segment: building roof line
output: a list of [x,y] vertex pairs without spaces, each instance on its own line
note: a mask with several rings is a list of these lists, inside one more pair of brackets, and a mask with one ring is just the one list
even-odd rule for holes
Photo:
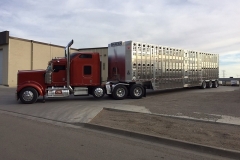
[[[41,44],[48,45],[52,46],[57,47],[65,48],[65,46],[62,46],[49,43],[42,42],[38,41],[32,40],[21,38],[10,36],[9,37],[9,38],[23,41],[31,42]],[[73,48],[72,48],[70,49],[77,50],[79,49]]]

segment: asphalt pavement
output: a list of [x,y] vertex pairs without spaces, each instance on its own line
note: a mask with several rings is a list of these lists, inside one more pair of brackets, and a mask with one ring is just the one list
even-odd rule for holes
[[161,159],[174,160],[185,160],[189,159],[194,160],[223,159],[227,159],[221,157],[209,155],[172,147],[155,143],[151,143],[141,140],[119,136],[113,134],[103,133],[99,131],[90,130],[79,127],[74,127],[61,125],[61,123],[53,125],[50,121],[41,122],[37,120],[28,119],[7,114],[2,111],[0,113],[0,159],[7,160],[23,159],[28,160],[56,159],[60,160],[75,159],[81,159],[90,160],[94,159],[103,160],[108,159],[121,160],[136,159],[157,160]]
[[[100,159],[108,159],[136,159],[152,159],[161,157],[161,159],[221,159],[221,157],[215,157],[211,155],[207,155],[202,153],[196,153],[192,151],[188,151],[177,148],[168,148],[171,147],[158,144],[153,144],[149,142],[132,139],[133,143],[129,146],[129,138],[109,134],[98,131],[93,131],[73,126],[67,127],[63,125],[71,124],[80,124],[87,123],[93,119],[103,108],[110,108],[122,110],[147,113],[151,113],[148,106],[144,107],[143,105],[129,105],[140,100],[128,99],[119,101],[111,99],[107,96],[99,100],[91,96],[71,96],[67,98],[48,99],[43,104],[41,96],[35,104],[23,104],[15,99],[15,92],[16,88],[11,88],[3,86],[0,86],[0,140],[1,140],[0,151],[1,159],[78,159],[83,155],[84,159],[96,159],[96,157],[102,157]],[[231,91],[235,89],[231,87],[222,87],[213,90],[185,89],[155,92],[148,91],[148,96],[153,96],[156,94],[164,94],[170,92],[204,92],[216,92]],[[20,116],[25,118],[30,116],[31,122],[18,117],[7,116],[5,113]],[[89,147],[79,151],[77,149],[82,148],[89,142]],[[161,148],[156,150],[156,145]],[[142,151],[147,149],[146,153]],[[44,121],[44,123],[38,122],[40,121]],[[101,137],[104,141],[100,141]],[[124,142],[124,144],[118,143],[120,142]],[[144,148],[139,148],[140,145]],[[70,137],[76,137],[73,139]],[[24,158],[27,154],[27,158]],[[72,144],[74,144],[72,149]]]

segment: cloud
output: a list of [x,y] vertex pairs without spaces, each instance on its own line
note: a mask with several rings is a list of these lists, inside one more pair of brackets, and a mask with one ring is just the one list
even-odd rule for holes
[[[231,59],[237,58],[232,55],[240,53],[239,45],[240,43],[240,20],[238,16],[240,13],[239,7],[240,1],[230,0],[169,0],[158,0],[144,1],[130,0],[126,1],[88,0],[71,0],[67,1],[59,0],[38,1],[30,0],[19,1],[15,0],[4,0],[0,2],[1,7],[0,14],[0,31],[9,30],[11,36],[18,37],[56,44],[65,46],[71,38],[75,40],[73,47],[79,48],[107,46],[111,42],[123,40],[132,40],[173,47],[220,54],[220,68],[227,66],[230,71],[232,67],[236,68],[234,72],[238,72],[237,65],[229,65],[228,62],[222,62],[227,59],[231,64]],[[229,54],[233,56],[223,56]]]

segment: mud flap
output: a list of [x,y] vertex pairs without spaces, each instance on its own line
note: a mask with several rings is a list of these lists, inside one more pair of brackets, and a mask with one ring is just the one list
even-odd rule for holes
[[144,88],[144,92],[143,97],[146,97],[146,87],[142,87]]

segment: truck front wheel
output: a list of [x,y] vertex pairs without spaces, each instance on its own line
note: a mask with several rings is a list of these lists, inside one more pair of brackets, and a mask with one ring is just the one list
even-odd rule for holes
[[93,87],[92,94],[95,98],[102,98],[104,96],[105,92],[103,88],[101,87],[95,87],[94,89]]
[[143,94],[144,94],[144,90],[142,86],[138,84],[135,84],[131,86],[130,91],[130,95],[132,99],[138,99],[142,98]]
[[120,85],[115,86],[112,93],[113,98],[117,100],[121,100],[125,98],[126,98],[127,94],[128,96],[128,91],[126,87],[124,85],[118,84]]
[[27,87],[27,88],[22,89],[20,93],[19,92],[19,97],[22,103],[27,104],[31,104],[36,102],[38,97],[38,92],[36,91],[37,90],[31,87]]

